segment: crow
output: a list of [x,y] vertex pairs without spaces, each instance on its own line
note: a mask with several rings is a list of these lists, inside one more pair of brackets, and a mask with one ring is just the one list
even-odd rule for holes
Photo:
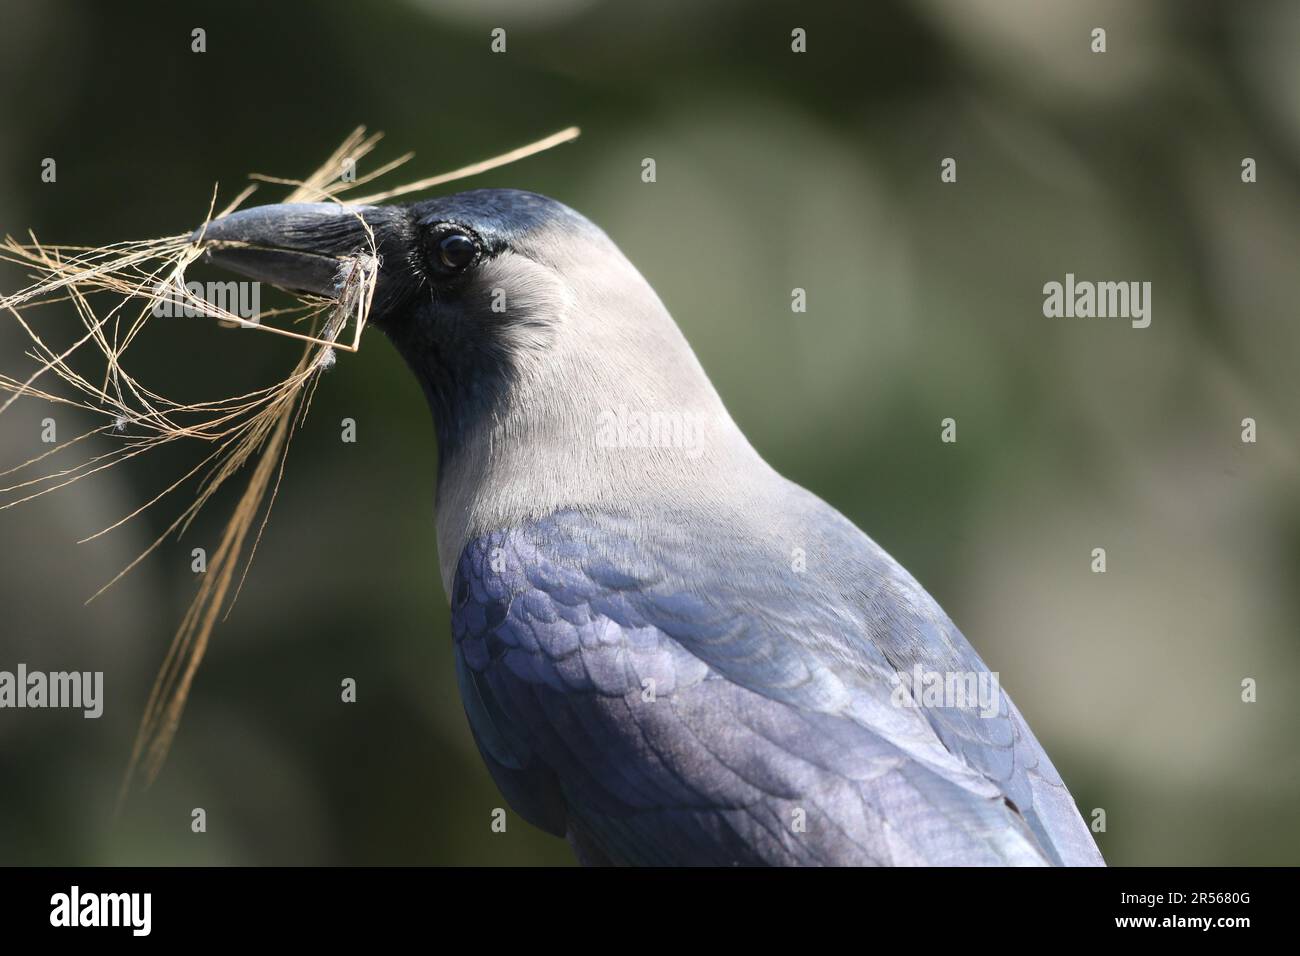
[[458,688],[477,747],[509,805],[527,821],[569,841],[580,862],[596,865],[1104,865],[1086,824],[1047,755],[985,664],[941,608],[910,574],[840,512],[771,468],[739,430],[674,321],[649,284],[600,228],[559,201],[515,189],[479,189],[405,205],[284,204],[250,208],[211,222],[198,234],[211,261],[251,278],[318,295],[337,295],[340,263],[369,247],[380,259],[370,319],[401,353],[428,398],[438,445],[436,526],[442,582],[449,600]]

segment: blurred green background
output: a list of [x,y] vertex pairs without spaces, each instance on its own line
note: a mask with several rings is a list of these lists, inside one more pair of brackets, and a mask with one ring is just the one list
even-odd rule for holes
[[[346,3],[1,2],[0,231],[78,245],[178,233],[200,222],[215,181],[229,200],[250,172],[304,176],[358,123],[388,134],[373,164],[413,148],[418,157],[397,180],[448,170],[577,123],[579,142],[463,185],[533,188],[573,205],[606,229],[665,299],[744,431],[775,467],[830,501],[893,553],[944,605],[1018,703],[1084,809],[1108,812],[1099,844],[1111,864],[1300,863],[1300,588],[1298,222],[1300,174],[1300,4],[1169,2],[655,3],[653,12],[602,0]],[[0,711],[0,863],[570,863],[568,847],[512,817],[505,835],[488,827],[499,798],[473,747],[454,685],[446,603],[437,577],[432,502],[436,449],[420,391],[379,333],[330,372],[293,447],[278,503],[241,601],[216,635],[163,777],[113,825],[112,802],[152,677],[195,586],[189,549],[214,544],[230,495],[95,604],[81,603],[160,533],[182,505],[170,501],[93,544],[74,543],[139,506],[195,461],[196,448],[116,471],[0,515],[0,668],[106,670],[106,715],[96,722],[69,711]],[[199,323],[161,323],[133,349],[132,371],[147,384],[215,398],[276,380],[298,356],[296,345]],[[1082,278],[1153,282],[1153,324],[1042,317],[1042,285],[1070,272]],[[0,470],[38,453],[44,407],[28,400],[0,417]],[[9,321],[0,322],[0,368],[32,369]],[[77,320],[61,305],[41,313],[41,330],[57,341]],[[339,443],[340,418],[358,420],[358,444]],[[941,158],[957,158],[958,183],[939,183]],[[958,420],[958,443],[939,443],[940,419]],[[358,703],[339,703],[342,678],[358,680]],[[808,53],[790,53],[791,28],[807,29]],[[793,287],[808,289],[808,313],[790,312]],[[1092,548],[1107,548],[1108,573],[1090,572]],[[1259,680],[1258,703],[1240,702],[1244,677]],[[1258,161],[1259,183],[1240,182],[1244,156]],[[1088,50],[1094,26],[1108,30],[1106,54]],[[507,53],[489,52],[492,28],[507,29]],[[1258,444],[1240,442],[1245,416],[1258,420]],[[656,158],[658,182],[641,183],[641,158]],[[191,28],[207,30],[207,53],[190,52]],[[207,833],[190,832],[191,808],[207,810]],[[42,158],[57,159],[57,183],[40,182]],[[58,411],[69,436],[91,423]]]

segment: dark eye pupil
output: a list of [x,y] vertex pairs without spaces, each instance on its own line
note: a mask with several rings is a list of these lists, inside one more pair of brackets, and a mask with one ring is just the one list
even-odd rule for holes
[[472,239],[462,233],[453,233],[441,239],[438,243],[439,258],[444,266],[450,269],[459,271],[469,265],[476,253],[476,248]]

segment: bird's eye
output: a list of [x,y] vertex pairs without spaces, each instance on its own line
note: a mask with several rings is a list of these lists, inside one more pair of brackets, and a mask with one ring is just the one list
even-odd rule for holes
[[436,244],[437,256],[441,265],[452,272],[460,272],[470,265],[476,257],[478,252],[478,247],[474,239],[462,232],[450,232],[439,239]]

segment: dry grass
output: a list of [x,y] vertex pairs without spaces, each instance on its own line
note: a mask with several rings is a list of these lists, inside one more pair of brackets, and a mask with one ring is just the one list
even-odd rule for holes
[[[193,680],[223,611],[228,614],[246,578],[283,476],[290,439],[309,409],[321,372],[334,365],[337,351],[357,352],[367,320],[379,264],[374,242],[340,262],[337,299],[300,296],[293,307],[246,319],[191,294],[185,283],[186,268],[202,256],[202,246],[188,234],[94,248],[41,244],[33,234],[25,244],[8,237],[0,244],[0,259],[23,267],[32,279],[29,287],[0,299],[0,313],[11,317],[28,337],[35,368],[23,381],[0,374],[0,415],[21,397],[77,408],[102,424],[0,473],[0,511],[48,494],[170,443],[184,440],[208,443],[200,463],[125,517],[82,540],[89,541],[125,523],[180,489],[194,485],[192,496],[163,534],[89,600],[93,599],[135,567],[172,534],[181,535],[218,490],[251,463],[251,473],[208,564],[197,593],[177,631],[149,696],[120,792],[119,807],[139,776],[147,787],[157,778],[176,732]],[[304,344],[298,361],[280,383],[242,395],[195,403],[177,403],[148,388],[126,370],[124,356],[133,342],[147,331],[155,306],[166,296],[219,323],[297,339]],[[350,192],[395,170],[412,157],[409,153],[349,182],[339,176],[345,160],[358,161],[373,150],[382,136],[357,128],[311,176],[301,182],[254,174],[257,183],[293,186],[286,202],[325,201],[373,203],[428,189],[510,163],[577,137],[573,127],[505,154],[451,172],[353,199]],[[30,322],[31,310],[52,303],[71,303],[81,323],[73,343],[59,351],[46,344]],[[88,346],[104,368],[93,382],[72,368],[71,359]],[[76,465],[55,467],[53,462],[74,447],[88,451]],[[257,185],[248,187],[217,215],[231,213],[252,194]],[[203,227],[213,218],[215,192]]]

